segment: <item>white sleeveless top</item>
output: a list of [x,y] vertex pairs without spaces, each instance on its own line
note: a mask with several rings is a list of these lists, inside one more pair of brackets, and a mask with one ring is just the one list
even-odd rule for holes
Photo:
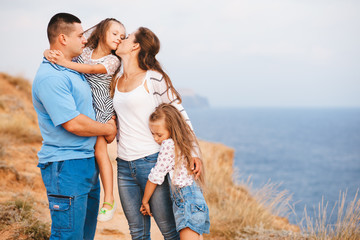
[[113,103],[117,118],[118,123],[117,150],[117,155],[121,160],[131,161],[159,152],[160,147],[154,140],[149,127],[149,116],[155,109],[156,105],[151,95],[145,88],[144,84],[148,76],[147,77],[149,70],[146,74],[145,78],[141,85],[129,92],[122,92],[118,91],[117,84],[114,92]]

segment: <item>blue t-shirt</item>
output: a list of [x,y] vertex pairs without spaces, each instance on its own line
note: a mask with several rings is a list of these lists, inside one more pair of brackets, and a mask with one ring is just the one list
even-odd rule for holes
[[81,137],[69,132],[62,127],[62,124],[76,117],[81,113],[95,120],[95,115],[92,103],[92,97],[91,90],[83,75],[75,71],[51,63],[44,59],[39,68],[34,80],[32,87],[32,94],[33,104],[38,116],[38,121],[43,140],[43,144],[41,149],[38,153],[39,163],[53,162],[74,159],[88,158],[94,156],[94,146],[96,141],[96,137]]

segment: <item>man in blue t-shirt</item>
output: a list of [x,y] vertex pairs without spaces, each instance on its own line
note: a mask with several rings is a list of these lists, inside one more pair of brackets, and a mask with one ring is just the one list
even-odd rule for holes
[[[35,77],[32,90],[33,104],[38,116],[39,127],[43,138],[43,145],[38,154],[41,173],[47,192],[52,221],[50,239],[93,239],[95,234],[100,194],[98,171],[94,156],[94,147],[96,140],[96,136],[104,136],[109,143],[114,140],[116,133],[116,126],[114,118],[104,124],[96,121],[92,103],[92,96],[90,88],[82,74],[64,67],[59,66],[48,61],[44,58]],[[69,61],[81,54],[87,41],[83,35],[82,23],[77,17],[67,13],[58,13],[52,17],[48,25],[47,31],[51,50],[60,50]]]

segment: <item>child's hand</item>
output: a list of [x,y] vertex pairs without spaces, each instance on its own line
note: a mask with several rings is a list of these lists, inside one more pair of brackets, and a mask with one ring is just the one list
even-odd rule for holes
[[195,179],[196,181],[199,177],[201,173],[202,162],[200,158],[194,157],[191,162],[190,165],[192,171],[193,169],[193,174],[195,174]]
[[66,66],[67,61],[64,56],[62,52],[59,50],[48,50],[48,49],[44,51],[44,55],[46,59],[53,63],[55,63],[62,66]]
[[43,54],[44,56],[48,61],[53,62],[51,59],[51,51],[53,50],[47,49],[46,49]]
[[56,63],[57,57],[57,50],[54,50],[46,49],[43,54],[44,54],[44,57],[49,61],[53,63]]
[[106,124],[110,124],[113,128],[111,132],[109,132],[107,133],[109,134],[104,136],[106,141],[108,142],[106,143],[110,143],[115,139],[117,132],[116,122],[115,119],[116,119],[114,115]]
[[148,215],[152,217],[152,213],[150,212],[150,208],[149,203],[144,203],[141,205],[140,212],[144,215]]
[[58,50],[53,50],[52,53],[52,59],[54,59],[54,62],[59,65],[64,66],[65,66],[67,60],[65,58],[62,52]]

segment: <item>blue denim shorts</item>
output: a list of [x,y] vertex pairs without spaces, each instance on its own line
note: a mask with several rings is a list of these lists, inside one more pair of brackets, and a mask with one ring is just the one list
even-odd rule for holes
[[192,185],[181,188],[171,187],[172,192],[171,196],[173,203],[173,210],[175,218],[177,232],[187,227],[200,234],[201,235],[205,233],[209,234],[210,224],[209,214],[209,210],[203,195],[201,188],[194,181]]

